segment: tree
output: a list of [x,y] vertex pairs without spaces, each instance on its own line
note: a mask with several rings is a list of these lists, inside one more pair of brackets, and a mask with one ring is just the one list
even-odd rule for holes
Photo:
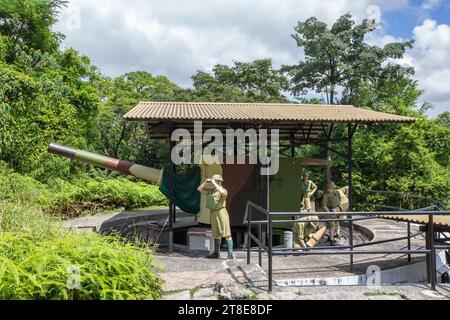
[[52,30],[53,22],[55,24],[57,12],[65,2],[41,0],[23,1],[19,0],[7,1],[0,0],[0,126],[2,130],[0,137],[0,160],[4,160],[14,169],[21,173],[31,173],[37,178],[44,180],[53,175],[68,175],[70,168],[65,161],[49,156],[46,149],[48,142],[57,141],[83,148],[96,145],[97,139],[96,121],[99,101],[93,82],[100,76],[87,57],[79,55],[74,49],[63,51],[58,49],[60,36]]
[[219,64],[213,67],[212,73],[208,73],[199,71],[192,77],[194,86],[193,99],[198,100],[229,102],[286,102],[287,100],[283,93],[289,88],[288,79],[273,68],[271,59],[262,59],[247,63],[243,62],[234,62],[233,66],[228,66]]
[[100,139],[102,152],[113,157],[127,159],[151,166],[160,166],[163,162],[165,157],[164,152],[157,152],[165,150],[161,142],[149,141],[146,135],[145,127],[140,123],[131,123],[124,120],[123,116],[137,104],[142,101],[174,101],[181,89],[175,84],[163,76],[154,76],[148,72],[141,71],[127,73],[114,79],[106,79],[98,84],[98,89],[101,93],[102,104],[98,122],[99,122]]
[[[292,36],[295,40],[298,46],[304,50],[305,57],[298,65],[282,67],[282,71],[290,76],[292,84],[292,92],[294,96],[304,95],[310,89],[320,93],[325,93],[329,104],[334,104],[336,100],[336,92],[339,86],[343,88],[346,95],[352,97],[355,89],[363,82],[378,78],[387,69],[391,69],[391,64],[384,65],[388,59],[394,59],[401,58],[407,48],[412,46],[412,41],[388,44],[382,48],[374,45],[369,45],[364,39],[367,34],[375,30],[376,26],[372,21],[366,19],[360,24],[355,26],[350,13],[341,16],[329,29],[326,23],[320,21],[316,18],[312,17],[303,22],[299,22],[295,28],[295,32]],[[410,71],[409,69],[397,66],[405,72]]]
[[446,111],[436,117],[435,122],[441,125],[442,126],[446,126],[444,127],[450,128],[450,112]]
[[60,41],[64,37],[59,33],[53,31],[52,27],[57,20],[57,15],[60,9],[67,4],[67,1],[59,0],[0,0],[0,33],[6,38],[7,48],[6,62],[13,63],[17,58],[20,51],[29,48],[43,52],[51,53],[58,50]]

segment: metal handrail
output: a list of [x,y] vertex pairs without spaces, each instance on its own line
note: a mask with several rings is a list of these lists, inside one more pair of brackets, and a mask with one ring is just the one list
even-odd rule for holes
[[[438,210],[447,210],[446,206],[441,202],[437,200],[436,200],[416,194],[399,192],[392,191],[378,190],[365,190],[364,193],[369,194],[389,195],[400,196],[411,199],[418,199],[422,200],[427,201],[434,204],[433,206]],[[377,204],[373,204],[367,203],[368,205],[379,206],[381,206]],[[394,208],[400,209],[399,207],[391,207]]]
[[[262,250],[268,253],[268,282],[269,291],[272,291],[273,279],[273,272],[272,261],[273,255],[302,255],[325,254],[331,255],[347,254],[352,256],[355,254],[408,254],[409,258],[413,254],[425,254],[429,256],[427,267],[429,271],[429,281],[432,290],[435,290],[436,282],[436,263],[435,258],[436,252],[436,248],[449,247],[444,245],[434,246],[434,216],[450,215],[450,211],[429,211],[433,206],[428,207],[417,210],[382,211],[322,212],[272,212],[248,200],[245,212],[244,220],[244,224],[247,224],[247,264],[251,264],[251,257],[250,252],[252,239],[258,245],[259,259],[259,265],[262,266]],[[273,225],[280,223],[293,223],[306,221],[300,217],[315,216],[318,215],[324,217],[332,217],[327,219],[320,219],[308,220],[308,222],[341,221],[353,221],[377,218],[382,218],[383,216],[406,215],[416,216],[421,215],[428,215],[428,238],[429,248],[411,250],[409,242],[411,235],[408,222],[408,237],[390,239],[365,245],[370,245],[408,238],[408,249],[386,250],[352,250],[356,247],[361,247],[361,245],[354,245],[351,240],[349,246],[333,247],[293,248],[273,248]],[[255,209],[267,216],[267,220],[262,220],[252,221],[252,210]],[[263,224],[266,226],[268,241],[268,246],[264,245],[261,240]],[[296,216],[301,218],[286,220],[274,220],[274,217],[282,217],[285,216]],[[252,232],[252,225],[258,225],[258,238]],[[335,216],[350,216],[347,218],[339,218]],[[355,219],[354,216],[362,216]],[[352,258],[350,264],[354,264]]]

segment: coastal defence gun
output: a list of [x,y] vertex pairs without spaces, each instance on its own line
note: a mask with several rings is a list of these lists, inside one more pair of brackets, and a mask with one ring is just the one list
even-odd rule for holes
[[95,166],[120,172],[143,180],[160,185],[164,170],[147,167],[124,160],[120,160],[105,156],[104,156],[89,152],[75,149],[54,143],[50,143],[48,146],[48,152],[60,156],[73,160],[75,160],[91,164]]
[[[186,174],[182,176],[171,174],[170,170],[166,169],[157,169],[148,167],[124,160],[117,159],[92,153],[87,151],[75,149],[55,143],[49,143],[47,152],[73,160],[84,162],[95,166],[120,172],[158,185],[160,191],[167,197],[174,202],[174,204],[187,213],[196,214],[200,211],[200,194],[197,190],[197,187],[200,183],[200,170],[195,168]],[[171,182],[173,191],[171,193]]]

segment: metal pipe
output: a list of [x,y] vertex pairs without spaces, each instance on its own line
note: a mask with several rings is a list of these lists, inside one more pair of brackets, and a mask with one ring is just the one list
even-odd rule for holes
[[[302,252],[294,253],[294,254],[311,255],[322,255],[320,254],[329,255],[341,255],[350,254],[348,255],[355,254],[403,254],[407,253],[416,254],[425,254],[430,253],[430,250],[423,249],[411,250],[404,250],[399,249],[395,250],[352,250],[354,251],[346,250],[336,250],[332,251],[318,250],[305,250]],[[277,251],[272,254],[275,255],[282,255],[284,256],[288,254],[293,255],[292,253],[286,253]]]
[[268,251],[268,282],[269,280],[268,286],[269,292],[272,292],[273,268],[272,264],[273,252],[272,247],[273,245],[272,240],[273,235],[272,224],[272,218],[269,214],[268,231]]
[[[349,191],[348,189],[349,206],[348,211],[353,211],[353,188],[352,165],[352,155],[353,151],[352,146],[352,138],[354,131],[352,131],[352,124],[348,123],[347,127],[348,135],[348,144],[347,148],[348,164],[348,181]],[[352,251],[353,249],[353,220],[350,220],[349,231],[349,243]],[[353,255],[350,255],[350,271],[353,271],[353,263],[354,265]],[[355,131],[357,126],[355,125]]]
[[436,257],[434,245],[434,225],[433,216],[431,213],[429,216],[428,228],[429,226],[429,233],[430,253],[430,274],[431,286],[431,290],[436,290]]
[[[410,222],[407,222],[407,247],[409,251],[411,248],[411,231]],[[410,264],[411,260],[411,256],[412,255],[408,254],[408,261]]]
[[[263,251],[268,252],[268,248],[258,240],[258,239],[255,235],[251,234],[251,237]],[[257,248],[256,250],[258,250]]]
[[247,212],[248,216],[247,235],[247,264],[249,265],[251,262],[250,247],[251,249],[251,234],[252,216],[252,212],[251,208],[247,207],[248,211]]
[[[388,239],[385,240],[373,241],[366,243],[355,244],[354,247],[359,247],[368,246],[376,244],[380,244],[385,243],[398,241],[405,240],[410,237],[406,236],[405,237],[401,237]],[[422,233],[418,233],[413,236],[421,235],[420,234]],[[410,248],[407,249],[410,250]]]
[[[262,249],[260,244],[258,244],[258,249],[259,261],[259,265],[262,269]],[[258,236],[259,242],[261,242],[262,230],[262,226],[260,223],[258,226]]]
[[448,249],[450,248],[450,244],[446,244],[448,245],[435,245],[434,248],[437,249]]
[[[358,215],[363,216],[382,215],[380,216],[393,215],[427,215],[431,214],[440,216],[441,215],[450,215],[450,211],[423,211],[410,210],[406,211],[370,211],[372,212],[367,211],[339,212],[338,215]],[[317,215],[326,216],[332,215],[332,216],[336,215],[336,212],[293,212],[270,212],[269,214],[272,216],[290,216],[294,215],[299,216],[308,216]]]
[[[169,156],[169,167],[170,173],[169,171],[170,176],[169,183],[169,191],[170,195],[169,200],[169,253],[173,253],[173,235],[174,213],[174,203],[172,199],[173,199],[174,193],[174,164],[171,158],[170,154],[174,145],[174,142],[169,138],[169,151],[170,149]],[[171,134],[173,131],[173,129],[171,129]]]
[[[343,218],[327,219],[323,219],[307,220],[309,222],[320,222],[339,221],[343,221],[343,222],[352,220],[353,218],[353,221],[359,221],[375,219],[380,219],[380,217],[376,216],[366,216],[368,217],[348,218]],[[306,220],[299,219],[290,219],[288,220],[274,220],[273,223],[275,224],[292,223],[299,222],[303,222]],[[264,225],[268,223],[268,220],[255,220],[257,221],[252,221],[252,224],[262,224]],[[247,224],[247,221],[243,222]]]
[[[301,251],[320,250],[335,249],[338,247],[334,246],[319,246],[321,247],[300,248],[275,248],[274,251]],[[365,247],[373,245],[386,243],[404,240],[408,237],[405,236],[401,237],[383,240],[376,241],[365,243],[357,244],[353,245],[353,248],[358,247]],[[342,249],[349,249],[352,247],[349,245],[347,246],[340,246],[337,248]]]

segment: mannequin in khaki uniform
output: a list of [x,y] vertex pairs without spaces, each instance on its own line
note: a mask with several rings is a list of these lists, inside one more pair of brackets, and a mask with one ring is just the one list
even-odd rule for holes
[[[341,197],[339,191],[336,190],[336,185],[332,182],[328,182],[326,190],[324,193],[322,199],[320,203],[320,207],[319,212],[335,212],[340,211]],[[334,222],[327,222],[326,224],[330,231],[330,239],[331,245],[335,245],[335,238],[339,236],[340,228],[340,224],[338,220]],[[336,216],[327,216],[326,218],[332,219],[333,218],[338,218],[337,214]]]
[[[305,171],[302,175],[302,179],[300,183],[300,212],[310,212],[312,208],[310,198],[316,192],[317,188],[316,184],[312,181],[308,179],[309,177],[309,173]],[[308,236],[317,228],[318,224],[317,222],[295,222],[292,229],[294,240],[294,247],[306,247],[306,243],[308,240]],[[317,220],[320,219],[316,216],[309,216],[302,219],[305,220]],[[296,219],[300,219],[301,217],[297,215]]]
[[[203,191],[208,192],[206,203],[206,207],[210,209],[210,218],[212,235],[214,239],[214,252],[206,257],[213,259],[214,258],[219,259],[220,257],[221,238],[225,238],[227,242],[228,255],[228,259],[233,259],[233,241],[231,235],[229,216],[226,206],[227,190],[222,186],[223,178],[217,174],[210,179],[205,180],[198,188],[199,193]],[[205,189],[205,186],[210,182],[214,187],[214,189],[210,190]]]

